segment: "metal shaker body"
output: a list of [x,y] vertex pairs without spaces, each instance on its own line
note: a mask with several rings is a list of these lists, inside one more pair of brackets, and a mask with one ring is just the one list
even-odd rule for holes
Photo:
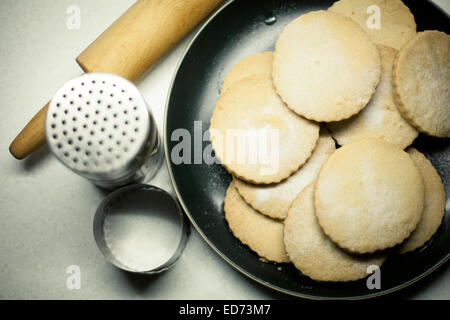
[[46,136],[50,149],[62,163],[76,173],[88,179],[100,187],[111,189],[134,182],[142,182],[154,175],[160,166],[163,154],[157,127],[155,122],[144,99],[135,86],[127,80],[115,75],[103,73],[88,73],[66,83],[54,96],[47,111],[46,124]]

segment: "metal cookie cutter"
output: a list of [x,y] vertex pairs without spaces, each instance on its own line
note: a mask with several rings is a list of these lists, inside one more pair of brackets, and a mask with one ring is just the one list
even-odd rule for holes
[[106,188],[113,188],[135,182],[142,182],[151,178],[158,171],[163,155],[162,148],[156,125],[144,99],[135,86],[127,80],[115,75],[103,73],[89,73],[67,82],[54,96],[47,111],[46,122],[46,136],[50,149],[62,163],[76,173],[88,179],[98,186]]
[[181,255],[185,247],[190,230],[189,222],[180,207],[177,200],[165,191],[159,188],[143,184],[134,184],[120,189],[113,192],[105,198],[98,208],[94,220],[93,229],[96,242],[103,255],[118,268],[128,271],[145,274],[153,274],[162,272],[172,267]]

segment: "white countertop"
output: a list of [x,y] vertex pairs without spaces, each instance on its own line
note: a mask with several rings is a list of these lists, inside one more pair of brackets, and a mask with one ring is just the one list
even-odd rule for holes
[[[8,152],[9,144],[21,129],[64,83],[82,73],[74,58],[135,1],[129,0],[2,0],[0,4],[1,37],[0,66],[0,124],[1,140],[0,175],[2,183],[0,189],[0,299],[231,299],[268,299],[289,297],[264,287],[245,277],[222,260],[206,243],[193,228],[185,252],[173,269],[156,277],[144,278],[120,271],[107,262],[96,247],[92,232],[93,213],[105,195],[89,182],[68,170],[51,155],[46,147],[24,161],[17,161]],[[190,38],[191,34],[141,81],[138,86],[152,109],[161,133],[166,98],[175,67]],[[450,299],[450,269],[447,265],[412,287],[394,294],[400,298]],[[78,5],[81,9],[81,30],[69,30],[66,25],[67,16],[66,9],[69,5]],[[66,285],[67,269],[71,265],[78,265],[81,271],[81,290],[69,290]],[[167,190],[172,190],[167,171],[163,169],[151,183]],[[450,2],[446,0],[434,0],[439,5],[450,13]]]

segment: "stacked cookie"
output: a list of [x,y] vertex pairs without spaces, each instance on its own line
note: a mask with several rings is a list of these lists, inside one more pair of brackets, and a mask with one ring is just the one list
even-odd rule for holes
[[[238,62],[227,74],[210,123],[211,142],[217,157],[234,178],[227,191],[224,202],[225,217],[233,234],[266,261],[291,263],[304,274],[317,281],[350,281],[366,277],[369,265],[381,266],[391,248],[400,254],[422,247],[438,229],[444,214],[446,197],[440,177],[431,163],[416,149],[409,147],[420,132],[437,137],[450,137],[450,36],[438,31],[417,32],[414,18],[408,8],[399,0],[339,0],[327,11],[317,11],[304,14],[287,25],[278,37],[274,51],[255,54]],[[367,9],[374,5],[381,11],[379,28],[369,28]]]

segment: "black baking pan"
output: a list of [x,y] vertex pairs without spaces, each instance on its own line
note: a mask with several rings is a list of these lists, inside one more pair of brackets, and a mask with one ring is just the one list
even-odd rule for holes
[[[176,70],[167,101],[165,119],[165,149],[167,162],[172,182],[183,208],[194,226],[205,240],[225,261],[250,278],[270,288],[295,296],[314,299],[333,298],[365,298],[383,295],[403,288],[425,277],[447,261],[450,255],[450,212],[448,204],[443,222],[435,236],[423,247],[405,255],[391,254],[381,269],[381,289],[368,289],[365,280],[343,283],[316,282],[303,275],[290,264],[275,264],[261,262],[257,255],[233,236],[224,217],[223,204],[225,192],[232,177],[220,164],[194,164],[194,148],[207,148],[210,143],[207,138],[203,143],[201,135],[209,128],[209,121],[220,91],[221,84],[226,73],[237,61],[251,54],[273,49],[278,35],[285,25],[305,12],[329,8],[334,1],[318,0],[253,1],[237,0],[226,3],[210,18],[196,35],[186,50]],[[445,185],[447,200],[450,193],[450,148],[449,139],[438,139],[420,135],[413,145],[428,157],[437,169]],[[449,16],[428,1],[403,1],[413,13],[419,30],[436,29],[449,33]],[[176,129],[184,129],[192,136],[190,163],[178,164],[171,160],[172,149],[179,143],[172,135]]]

